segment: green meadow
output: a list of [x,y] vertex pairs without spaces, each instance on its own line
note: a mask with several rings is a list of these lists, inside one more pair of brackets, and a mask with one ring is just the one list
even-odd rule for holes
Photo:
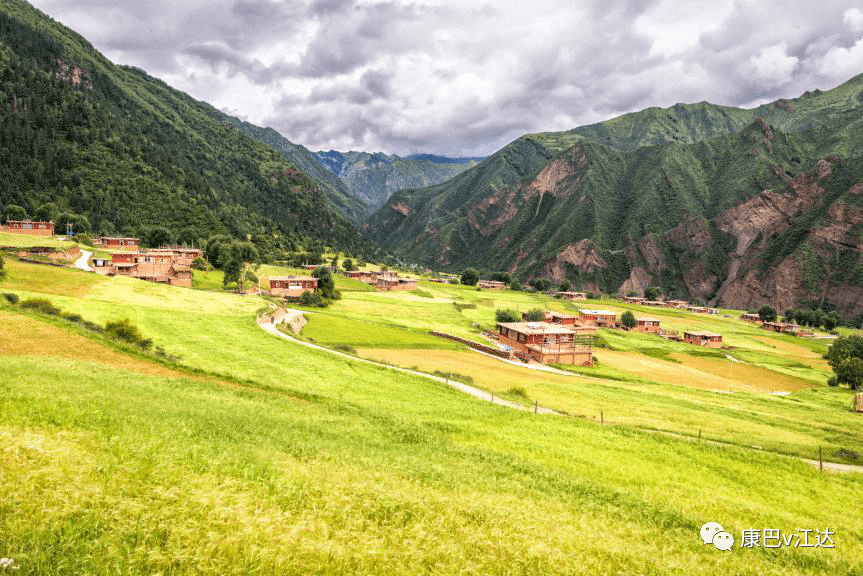
[[[437,382],[310,349],[272,336],[256,326],[254,317],[270,305],[261,297],[173,287],[9,261],[0,291],[47,299],[63,310],[97,323],[126,318],[177,360],[167,361],[110,340],[58,318],[43,316],[0,301],[0,556],[15,559],[21,574],[419,574],[851,574],[863,571],[863,474],[823,473],[787,453],[812,456],[813,448],[862,453],[863,419],[848,412],[849,392],[825,387],[817,381],[828,374],[817,351],[730,319],[694,319],[667,313],[668,323],[723,326],[750,368],[775,372],[804,385],[784,397],[754,391],[724,393],[688,384],[656,381],[602,360],[603,352],[686,367],[687,360],[717,360],[643,337],[633,340],[605,330],[597,370],[579,369],[570,377],[506,365],[426,333],[434,328],[482,341],[481,330],[493,325],[495,307],[569,306],[541,296],[420,283],[427,296],[343,289],[343,298],[328,308],[309,311],[303,337],[328,345],[351,344],[362,354],[428,370],[445,362],[480,386],[571,414],[546,416],[490,405]],[[725,553],[702,544],[697,531],[707,521],[717,521],[738,540],[744,528],[831,529],[836,548],[733,549]],[[708,438],[734,445],[694,441],[698,429]],[[676,431],[691,438],[652,432],[648,428]],[[605,426],[594,420],[602,409],[608,417]],[[477,307],[457,309],[453,301]]]

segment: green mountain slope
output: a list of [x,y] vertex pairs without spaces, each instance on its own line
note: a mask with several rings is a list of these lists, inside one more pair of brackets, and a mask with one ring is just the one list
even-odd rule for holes
[[456,271],[470,265],[488,271],[506,269],[525,278],[548,276],[560,281],[565,277],[584,287],[609,292],[637,290],[656,284],[671,293],[746,308],[766,301],[785,308],[813,300],[834,303],[848,316],[863,312],[863,253],[860,187],[863,134],[863,75],[835,89],[747,110],[699,104],[644,111],[564,133],[530,135],[518,139],[476,167],[439,186],[400,192],[363,224],[368,235],[403,256]]
[[482,158],[471,158],[457,159],[424,155],[402,157],[380,153],[354,152],[343,153],[332,150],[328,152],[318,152],[314,155],[321,165],[343,182],[353,195],[361,199],[371,207],[372,211],[382,206],[391,195],[402,189],[424,187],[444,182],[477,164]]
[[7,0],[0,8],[0,208],[14,203],[32,215],[44,202],[54,203],[60,211],[70,211],[87,217],[94,233],[139,234],[154,226],[166,226],[174,240],[195,242],[219,232],[253,239],[266,254],[316,242],[334,244],[347,249],[372,251],[370,244],[328,203],[318,184],[270,147],[245,136],[226,115],[133,68],[113,65],[77,34],[20,0]]

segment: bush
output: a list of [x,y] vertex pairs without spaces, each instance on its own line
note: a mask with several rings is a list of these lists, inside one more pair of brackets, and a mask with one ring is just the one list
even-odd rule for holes
[[827,385],[831,387],[835,387],[839,385],[835,376],[828,378]]
[[52,303],[44,299],[29,299],[21,302],[21,307],[27,309],[42,313],[47,315],[56,316],[60,315],[61,310],[53,305]]
[[564,279],[559,285],[559,290],[564,292],[568,292],[569,291],[571,287],[571,283],[568,279]]
[[17,294],[13,293],[4,293],[3,295],[4,297],[10,304],[15,305],[19,302],[19,298]]
[[760,318],[762,322],[772,322],[776,320],[777,316],[775,309],[770,306],[766,304],[759,309],[758,313]]
[[518,315],[517,311],[510,309],[497,309],[495,315],[496,321],[501,323],[518,322],[520,319]]
[[529,283],[536,291],[540,292],[544,292],[550,290],[555,285],[554,282],[547,278],[538,278],[532,279]]
[[637,321],[634,315],[631,311],[627,310],[621,316],[621,322],[623,326],[630,329],[636,327]]
[[138,328],[127,319],[122,319],[117,321],[110,321],[106,323],[104,331],[106,335],[114,339],[128,343],[137,344],[144,340]]
[[477,269],[469,268],[464,270],[461,276],[461,284],[471,286],[475,286],[479,280],[479,275]]
[[195,270],[203,271],[207,271],[207,263],[205,259],[201,257],[196,257],[191,264],[191,268]]
[[325,307],[329,304],[321,296],[319,293],[305,290],[300,297],[300,304],[305,306],[314,307]]
[[92,239],[90,235],[85,233],[75,235],[75,241],[80,244],[83,244],[90,247],[93,247],[93,243]]
[[648,300],[657,300],[661,295],[661,288],[656,286],[645,288],[644,293],[644,297]]
[[539,322],[545,320],[546,314],[544,310],[539,308],[535,308],[530,310],[525,313],[525,320],[532,322]]
[[517,279],[512,279],[509,286],[511,291],[522,291],[525,289],[524,288],[521,282]]

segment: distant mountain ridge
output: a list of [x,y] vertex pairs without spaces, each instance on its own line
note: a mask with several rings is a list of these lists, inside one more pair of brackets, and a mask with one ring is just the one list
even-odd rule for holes
[[419,154],[403,157],[381,153],[357,152],[340,152],[332,150],[326,152],[322,151],[314,153],[319,163],[346,185],[351,194],[365,202],[371,209],[369,213],[382,205],[394,193],[402,189],[423,187],[441,183],[446,181],[480,162],[484,158],[452,158],[428,154]]
[[450,181],[435,186],[398,192],[363,224],[366,235],[406,258],[454,271],[471,265],[487,271],[507,270],[524,279],[546,276],[597,291],[624,292],[657,285],[674,294],[745,309],[768,301],[783,309],[809,302],[834,304],[848,317],[863,311],[863,74],[830,91],[811,91],[794,100],[781,100],[753,109],[739,109],[703,103],[649,109],[565,132],[525,135]]

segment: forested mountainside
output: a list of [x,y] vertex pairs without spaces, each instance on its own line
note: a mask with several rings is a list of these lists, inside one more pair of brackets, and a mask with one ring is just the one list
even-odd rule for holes
[[228,234],[241,238],[250,237],[265,254],[324,243],[371,255],[375,249],[333,208],[319,185],[271,147],[247,136],[221,112],[178,91],[138,69],[113,65],[83,38],[21,0],[5,0],[0,6],[0,211],[18,205],[31,216],[47,203],[77,216],[78,230],[97,233],[138,235],[153,227],[165,227],[174,241],[197,243],[213,234]]
[[369,214],[384,204],[391,195],[402,189],[423,187],[442,183],[459,174],[483,160],[482,158],[452,158],[427,154],[421,154],[402,157],[380,153],[356,152],[343,152],[331,151],[325,152],[319,151],[314,154],[320,164],[342,181],[354,196],[361,199],[369,208]]
[[608,292],[642,291],[647,286],[659,286],[667,293],[745,309],[768,301],[781,308],[807,304],[836,306],[848,317],[863,311],[863,78],[859,76],[832,90],[809,92],[794,100],[781,100],[748,111],[702,103],[647,110],[566,132],[529,135],[518,139],[477,166],[441,185],[398,192],[363,225],[367,235],[403,256],[454,271],[471,265],[486,271],[507,270],[523,279],[538,277],[567,278],[585,289]]

